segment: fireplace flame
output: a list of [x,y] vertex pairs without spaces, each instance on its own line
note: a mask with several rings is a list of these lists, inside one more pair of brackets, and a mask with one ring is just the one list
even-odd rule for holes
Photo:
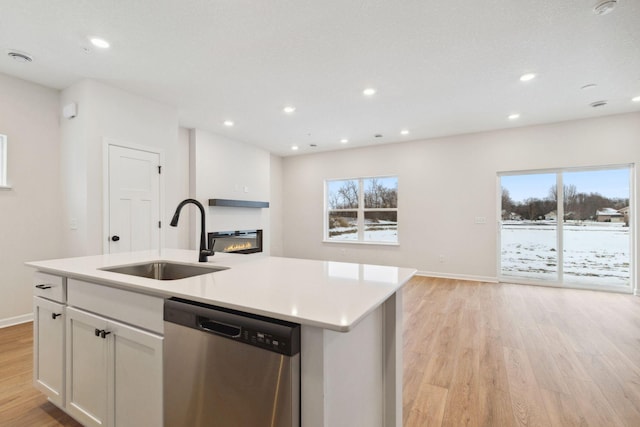
[[232,244],[224,248],[224,252],[231,252],[248,249],[250,249],[254,246],[249,242],[245,242],[247,243],[239,244]]

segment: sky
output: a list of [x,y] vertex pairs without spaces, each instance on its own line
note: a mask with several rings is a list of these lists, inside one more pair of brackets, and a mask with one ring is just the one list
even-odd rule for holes
[[[569,172],[563,172],[563,185],[575,185],[577,193],[598,193],[605,197],[612,198],[629,198],[630,190],[630,169],[613,169],[589,171]],[[501,186],[508,189],[511,199],[515,202],[521,202],[528,198],[548,198],[550,188],[556,184],[556,173],[541,173],[539,174],[515,175],[501,175]]]
[[[376,177],[376,178],[380,184],[387,188],[395,188],[397,184],[398,178],[396,177]],[[327,180],[327,187],[329,194],[330,194],[338,190],[342,185],[345,180]],[[352,179],[357,182],[358,178]]]

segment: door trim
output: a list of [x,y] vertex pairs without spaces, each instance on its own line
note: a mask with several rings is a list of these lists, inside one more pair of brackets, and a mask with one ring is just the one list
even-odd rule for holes
[[[158,155],[161,168],[164,169],[164,150],[160,148],[141,145],[118,140],[113,138],[103,137],[103,183],[102,187],[103,197],[103,237],[102,254],[109,254],[109,230],[110,218],[109,185],[109,147],[114,146],[153,153]],[[162,172],[159,177],[159,216],[161,219],[165,217],[164,206],[164,193],[165,189],[164,176]],[[164,226],[160,227],[159,244],[159,248],[164,247]]]

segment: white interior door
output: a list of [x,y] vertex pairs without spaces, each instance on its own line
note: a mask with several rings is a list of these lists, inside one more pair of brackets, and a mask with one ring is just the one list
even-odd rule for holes
[[159,249],[160,235],[160,155],[157,153],[113,145],[109,145],[109,213],[108,248],[110,253],[155,249]]

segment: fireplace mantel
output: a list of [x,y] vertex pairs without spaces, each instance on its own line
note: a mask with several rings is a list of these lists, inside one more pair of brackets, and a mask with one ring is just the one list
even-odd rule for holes
[[208,206],[232,207],[255,208],[269,208],[269,202],[255,201],[240,200],[226,199],[209,199]]

